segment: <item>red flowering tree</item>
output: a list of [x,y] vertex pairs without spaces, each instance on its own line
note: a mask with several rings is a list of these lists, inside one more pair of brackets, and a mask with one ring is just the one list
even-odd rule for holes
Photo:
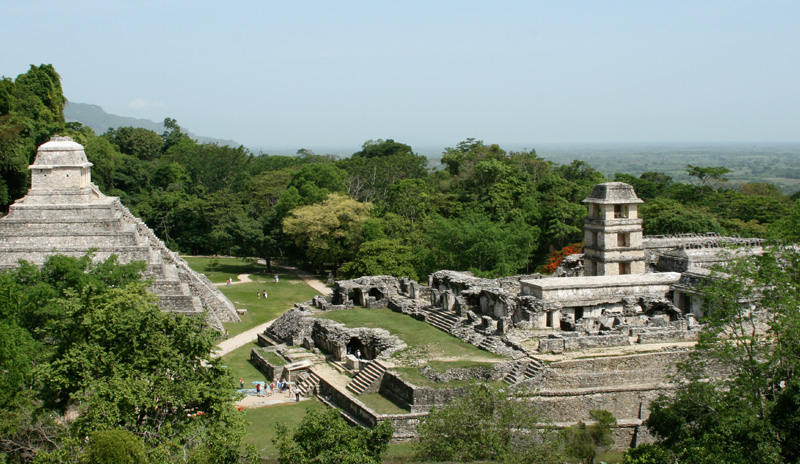
[[573,254],[582,253],[583,243],[574,243],[563,247],[563,248],[552,253],[547,259],[544,265],[540,268],[540,272],[547,274],[552,274],[560,265],[564,257]]

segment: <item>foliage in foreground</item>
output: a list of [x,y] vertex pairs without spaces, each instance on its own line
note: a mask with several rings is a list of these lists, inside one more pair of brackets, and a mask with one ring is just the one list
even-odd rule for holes
[[563,463],[557,434],[541,429],[542,419],[532,405],[521,398],[516,398],[501,390],[493,390],[483,384],[469,388],[467,392],[442,408],[432,410],[429,415],[421,419],[418,428],[417,459],[425,461],[454,461],[458,462],[491,461],[510,463]]
[[148,462],[186,461],[191,462],[243,462],[240,442],[243,432],[243,420],[232,404],[232,377],[210,354],[216,334],[205,326],[203,320],[161,311],[140,276],[144,263],[119,264],[114,256],[102,262],[92,262],[91,256],[73,258],[57,255],[50,257],[41,268],[22,262],[20,267],[0,274],[0,373],[0,447],[12,462],[77,462],[87,459],[97,462],[123,449],[128,456],[141,456],[140,444],[146,450]]
[[335,408],[324,411],[309,410],[293,434],[286,427],[279,424],[275,444],[279,452],[279,464],[380,464],[382,456],[386,451],[393,432],[390,421],[380,422],[374,429],[365,429],[348,425]]
[[680,371],[690,382],[673,397],[662,397],[652,404],[647,426],[658,439],[654,446],[628,452],[626,463],[680,462],[685,463],[800,463],[800,379],[796,374],[800,368],[800,294],[800,252],[794,247],[774,246],[761,256],[735,258],[716,271],[702,288],[706,325],[695,350]]
[[614,443],[612,428],[617,424],[616,420],[610,412],[603,410],[590,410],[590,417],[595,421],[592,425],[588,425],[581,421],[575,425],[563,430],[561,434],[564,440],[566,453],[570,456],[580,459],[582,464],[593,464],[595,459],[600,451],[608,450]]

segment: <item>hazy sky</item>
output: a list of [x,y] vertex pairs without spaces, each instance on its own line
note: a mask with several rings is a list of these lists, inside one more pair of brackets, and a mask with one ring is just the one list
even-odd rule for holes
[[462,1],[265,1],[7,0],[0,2],[3,44],[0,48],[0,75],[14,78],[34,64],[51,63],[61,75],[64,92],[70,101],[101,105],[107,112],[159,121],[171,116],[195,133],[262,147],[358,146],[367,139],[390,138],[407,143],[453,145],[469,136],[500,144],[627,142],[800,142],[800,1],[775,1]]

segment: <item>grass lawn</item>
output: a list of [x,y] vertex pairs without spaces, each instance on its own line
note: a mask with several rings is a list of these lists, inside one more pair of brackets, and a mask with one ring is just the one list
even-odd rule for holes
[[422,374],[420,367],[396,367],[395,370],[400,377],[414,385],[435,388],[453,388],[474,385],[479,383],[497,388],[507,387],[508,385],[501,381],[493,381],[489,382],[477,379],[461,380],[452,380],[448,382],[436,382],[429,379]]
[[[386,308],[381,309],[356,309],[315,314],[315,317],[325,318],[337,321],[351,327],[360,327],[383,328],[402,339],[409,347],[407,351],[411,351],[420,359],[440,359],[444,358],[475,359],[488,362],[505,360],[504,357],[482,350],[475,346],[465,342],[438,329],[425,322],[419,321],[407,315],[395,312]],[[396,357],[401,353],[395,353]]]
[[[238,281],[238,275],[250,273],[252,282],[219,287],[223,294],[232,301],[237,309],[246,309],[247,313],[241,316],[241,322],[223,323],[231,337],[248,329],[278,317],[292,307],[294,303],[309,301],[318,293],[300,278],[276,267],[272,273],[266,274],[265,267],[242,259],[230,258],[187,257],[186,260],[195,271],[203,273],[213,282],[223,283],[229,278]],[[213,272],[208,270],[208,262],[214,259],[220,261],[220,266]],[[264,290],[268,292],[268,299],[258,298],[257,293]],[[279,283],[274,282],[274,274],[279,275]]]
[[415,453],[415,443],[411,442],[405,442],[399,443],[390,444],[389,448],[384,456],[383,463],[389,464],[402,463],[410,463],[414,462],[413,457]]
[[249,361],[251,349],[257,347],[256,342],[251,342],[229,353],[222,357],[225,363],[229,368],[238,388],[238,382],[240,378],[244,379],[246,388],[253,388],[252,381],[264,381],[268,379]]
[[358,400],[359,400],[378,414],[407,414],[411,411],[402,408],[397,405],[379,393],[372,393],[370,394],[366,394],[358,395]]
[[[251,260],[246,260],[241,258],[227,257],[206,257],[182,256],[187,262],[192,269],[199,273],[203,273],[211,282],[218,283],[226,282],[227,278],[232,278],[234,282],[238,280],[237,276],[241,274],[251,274],[262,273],[266,278],[266,266],[257,264]],[[219,262],[219,267],[213,270],[209,267],[209,263],[213,260]]]
[[296,428],[308,410],[322,410],[327,407],[316,399],[297,403],[289,403],[257,408],[247,408],[243,410],[246,420],[250,423],[247,434],[244,439],[246,443],[255,445],[261,452],[263,456],[274,458],[278,456],[272,441],[276,436],[276,424],[282,424],[287,426],[291,432]]

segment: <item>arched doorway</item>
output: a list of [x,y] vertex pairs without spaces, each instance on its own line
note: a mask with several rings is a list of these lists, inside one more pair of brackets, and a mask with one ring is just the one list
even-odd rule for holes
[[346,345],[347,349],[347,353],[355,356],[360,359],[364,359],[365,357],[364,347],[362,343],[359,338],[355,337],[351,337],[350,341]]

